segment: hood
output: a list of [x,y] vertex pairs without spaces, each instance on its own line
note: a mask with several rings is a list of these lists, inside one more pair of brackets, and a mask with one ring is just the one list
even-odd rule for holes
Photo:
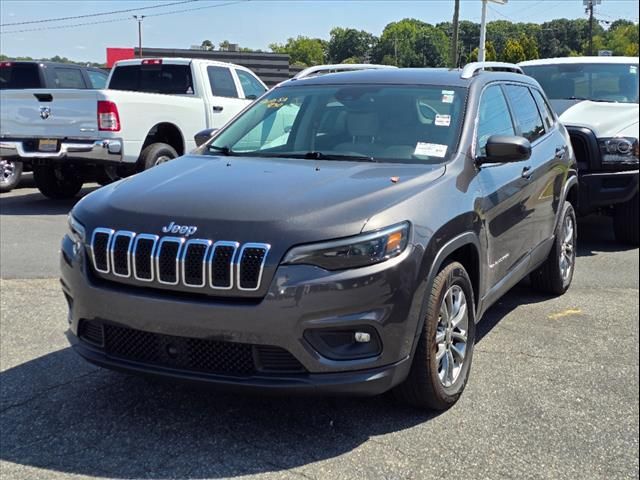
[[638,136],[638,125],[639,105],[635,103],[596,102],[588,100],[551,100],[552,105],[562,123],[566,126],[586,127],[593,131],[598,138],[614,137],[619,135],[624,136]]
[[[446,167],[438,165],[378,164],[365,162],[323,161],[191,155],[177,159],[95,191],[77,204],[73,213],[89,230],[100,226],[162,235],[161,228],[171,222],[198,227],[192,238],[268,243],[286,248],[294,244],[318,241],[360,233],[368,218],[385,210],[415,194],[444,173]],[[400,177],[397,183],[391,182],[391,177]]]

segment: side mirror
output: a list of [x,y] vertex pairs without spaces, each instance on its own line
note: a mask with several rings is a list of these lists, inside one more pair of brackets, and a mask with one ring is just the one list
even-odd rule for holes
[[518,136],[512,136],[494,135],[488,138],[486,146],[486,156],[478,159],[478,164],[493,163],[506,163],[523,161],[531,158],[531,144],[526,138]]
[[205,129],[200,131],[195,134],[194,139],[197,147],[199,147],[208,141],[219,129],[215,128],[211,128],[209,129]]

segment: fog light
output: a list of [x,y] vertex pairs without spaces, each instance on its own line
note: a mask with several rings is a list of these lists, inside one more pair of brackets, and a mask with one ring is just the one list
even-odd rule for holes
[[371,335],[365,332],[361,332],[357,331],[359,332],[355,332],[354,337],[355,341],[359,343],[367,343],[371,341]]

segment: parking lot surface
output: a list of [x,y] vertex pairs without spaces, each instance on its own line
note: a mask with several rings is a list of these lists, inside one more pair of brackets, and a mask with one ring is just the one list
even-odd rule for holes
[[619,479],[638,478],[639,434],[638,293],[639,251],[614,244],[608,219],[592,218],[580,222],[580,250],[573,287],[562,298],[549,298],[531,292],[521,283],[488,312],[480,326],[470,382],[460,402],[447,412],[435,415],[401,406],[389,395],[373,398],[317,398],[241,396],[150,381],[100,369],[85,363],[70,350],[65,339],[66,307],[57,278],[59,240],[66,229],[66,215],[74,202],[53,203],[28,186],[0,197],[0,475],[4,478],[195,478],[422,479],[437,478],[490,479],[595,478]]

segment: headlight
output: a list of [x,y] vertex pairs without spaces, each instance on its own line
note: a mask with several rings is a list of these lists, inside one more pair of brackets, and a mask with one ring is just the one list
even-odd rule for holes
[[638,139],[629,137],[617,137],[613,138],[599,139],[600,150],[602,155],[602,159],[604,163],[626,163],[633,164],[638,163],[639,157],[639,146]]
[[334,241],[295,247],[288,252],[283,260],[283,264],[304,264],[318,266],[327,270],[340,270],[366,266],[378,263],[397,256],[403,252],[407,246],[409,234],[409,223],[405,222],[382,230]]
[[69,231],[70,236],[74,242],[74,243],[82,245],[85,241],[86,237],[85,229],[83,225],[78,222],[73,216],[72,214],[68,214],[68,224],[70,232]]

